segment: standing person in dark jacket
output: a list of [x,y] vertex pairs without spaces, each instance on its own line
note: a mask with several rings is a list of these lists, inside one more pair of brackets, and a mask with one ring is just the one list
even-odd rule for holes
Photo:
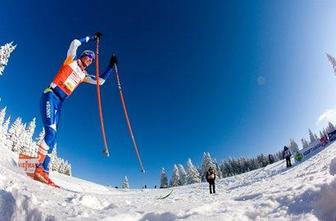
[[291,153],[287,146],[284,146],[283,155],[283,156],[286,160],[286,166],[287,168],[292,166],[291,161]]
[[213,167],[210,167],[207,172],[206,175],[206,179],[209,184],[210,194],[215,193],[215,185],[216,173]]

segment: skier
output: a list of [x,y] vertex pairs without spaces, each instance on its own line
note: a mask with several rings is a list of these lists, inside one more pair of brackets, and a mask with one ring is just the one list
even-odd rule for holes
[[274,163],[275,160],[274,159],[273,155],[271,154],[268,155],[269,162],[270,164]]
[[209,184],[209,186],[210,194],[215,193],[215,184],[216,174],[213,167],[211,166],[210,166],[206,174],[206,179]]
[[292,166],[291,161],[291,155],[292,155],[290,151],[287,146],[284,146],[283,155],[283,156],[286,160],[286,166],[287,168]]
[[[38,162],[34,174],[34,179],[52,186],[58,187],[49,177],[49,171],[50,155],[56,144],[56,137],[58,128],[62,105],[65,99],[70,96],[80,83],[85,82],[85,83],[96,84],[96,77],[87,73],[86,69],[95,59],[95,53],[90,50],[84,50],[78,58],[76,58],[77,50],[79,46],[92,40],[96,40],[102,36],[102,34],[98,32],[93,36],[88,36],[79,40],[75,38],[71,43],[67,53],[67,57],[49,87],[45,89],[41,97],[40,106],[41,115],[45,131],[45,135],[43,140],[39,146],[38,153]],[[98,81],[101,86],[111,73],[114,65],[117,64],[117,59],[115,55],[112,55],[108,67],[99,77]]]

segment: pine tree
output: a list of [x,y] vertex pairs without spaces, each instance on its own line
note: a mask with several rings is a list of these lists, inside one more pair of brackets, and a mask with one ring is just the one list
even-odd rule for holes
[[14,152],[16,149],[18,153],[23,153],[28,155],[29,154],[28,151],[29,151],[28,147],[25,146],[25,141],[27,136],[26,129],[27,126],[25,122],[25,125],[24,123],[21,129],[20,132],[16,132],[18,133],[18,141],[14,147]]
[[0,111],[0,142],[3,144],[7,143],[6,142],[6,134],[3,127],[4,123],[5,116],[6,112],[6,107],[4,108]]
[[326,54],[326,55],[328,59],[332,66],[334,72],[336,75],[336,61],[334,57],[327,53]]
[[72,167],[70,163],[68,161],[67,170],[65,172],[66,175],[71,176],[72,176]]
[[214,166],[215,168],[214,169],[216,173],[216,177],[219,179],[223,178],[221,170],[219,164],[218,164],[216,159],[213,160]]
[[9,146],[10,148],[12,144],[10,140],[9,139],[8,131],[10,122],[10,115],[2,126],[2,132],[4,136],[3,142],[5,145],[5,146],[9,148]]
[[16,45],[13,45],[13,42],[12,42],[5,44],[6,45],[0,47],[0,75],[2,75],[4,71],[5,66],[7,65],[8,61],[9,58],[11,53],[13,52],[16,47]]
[[129,184],[127,176],[125,176],[123,182],[122,181],[122,186],[120,186],[124,189],[129,189]]
[[40,145],[43,140],[45,135],[45,131],[43,127],[42,130],[43,131],[41,131],[36,139],[36,141],[37,145]]
[[194,165],[193,164],[190,158],[189,158],[187,162],[187,184],[200,183],[201,181],[200,175],[198,171]]
[[260,167],[264,167],[268,165],[268,158],[263,154],[261,154],[257,156],[257,160],[260,166]]
[[299,152],[299,149],[297,143],[292,139],[290,139],[289,149],[292,154],[293,155],[294,155]]
[[302,147],[305,148],[309,146],[308,141],[307,143],[307,139],[306,141],[303,137],[301,140],[302,144]]
[[65,162],[64,160],[60,158],[59,161],[59,163],[58,172],[64,174],[65,170],[65,165],[66,167]]
[[11,147],[10,147],[12,151],[17,152],[21,150],[22,143],[23,143],[22,141],[24,126],[22,123],[22,119],[18,117],[11,126],[9,130],[8,131],[8,135],[11,142]]
[[10,118],[12,117],[8,117],[2,126],[3,133],[7,136],[10,122]]
[[167,174],[164,168],[162,168],[160,178],[160,188],[167,188],[168,186],[168,179]]
[[50,158],[51,160],[50,159],[51,164],[51,168],[53,171],[57,171],[57,169],[58,169],[60,165],[59,164],[59,160],[57,156],[57,146],[55,146],[51,154]]
[[310,143],[309,144],[315,143],[316,141],[316,137],[313,132],[309,129],[309,131]]
[[335,126],[330,122],[328,122],[328,127],[326,128],[326,132],[329,133],[334,131],[335,130]]
[[187,183],[187,174],[182,164],[178,164],[178,168],[180,180],[179,185],[186,185]]
[[175,163],[173,170],[173,172],[171,182],[171,186],[179,186],[180,184],[180,173],[178,168],[176,164]]
[[0,126],[2,126],[4,122],[6,112],[7,108],[8,107],[4,107],[0,112]]
[[24,143],[24,147],[27,151],[28,155],[32,156],[36,156],[35,151],[37,152],[36,144],[33,141],[33,136],[36,126],[36,118],[32,118],[34,119],[29,123],[27,128],[25,129],[26,135],[25,133]]
[[321,130],[319,134],[321,136],[319,137],[320,139],[325,136],[323,132]]

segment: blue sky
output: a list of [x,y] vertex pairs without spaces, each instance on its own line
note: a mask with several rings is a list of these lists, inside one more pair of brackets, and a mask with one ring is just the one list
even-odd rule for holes
[[[103,146],[99,126],[95,86],[82,84],[64,104],[58,136],[58,154],[72,163],[74,175],[103,184],[120,185],[123,176],[128,175],[131,187],[159,185],[160,170],[164,166],[170,173],[175,162],[185,164],[189,156],[196,165],[200,163],[203,152],[208,151],[219,161],[230,156],[253,156],[260,153],[272,153],[277,151],[293,137],[300,145],[299,139],[308,135],[308,127],[317,132],[326,122],[317,122],[322,113],[328,113],[327,119],[335,120],[336,96],[336,80],[325,56],[326,52],[336,55],[336,1],[249,1],[213,1],[206,3],[202,1],[58,1],[47,2],[43,1],[1,1],[2,11],[0,15],[0,45],[13,41],[18,45],[0,81],[1,106],[8,106],[7,113],[14,118],[20,116],[27,122],[37,116],[37,134],[42,128],[39,111],[39,101],[42,91],[52,80],[65,57],[70,42],[75,38],[80,38],[98,31],[104,34],[101,44],[101,70],[105,67],[112,52],[116,52],[119,58],[119,69],[130,116],[147,173],[141,174],[126,126],[114,77],[110,78],[102,88],[105,123],[111,156],[107,158],[102,157],[101,152]],[[94,48],[94,44],[90,43],[80,47],[79,51]],[[94,74],[94,66],[89,69]]]

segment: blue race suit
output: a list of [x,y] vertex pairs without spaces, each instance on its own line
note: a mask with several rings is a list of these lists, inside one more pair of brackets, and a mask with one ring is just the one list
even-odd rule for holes
[[[42,167],[45,172],[49,172],[50,156],[56,144],[56,140],[62,105],[64,101],[77,87],[81,82],[96,84],[96,78],[94,75],[90,75],[84,70],[83,70],[79,64],[81,59],[75,59],[76,57],[77,48],[83,43],[95,38],[92,37],[87,37],[80,40],[76,39],[72,41],[67,54],[67,57],[61,68],[57,74],[54,80],[49,87],[45,89],[42,95],[40,105],[40,109],[45,131],[45,135],[44,139],[39,146],[38,155],[38,162],[37,167]],[[112,72],[112,68],[108,66],[106,70],[99,77],[99,84],[102,85]]]

